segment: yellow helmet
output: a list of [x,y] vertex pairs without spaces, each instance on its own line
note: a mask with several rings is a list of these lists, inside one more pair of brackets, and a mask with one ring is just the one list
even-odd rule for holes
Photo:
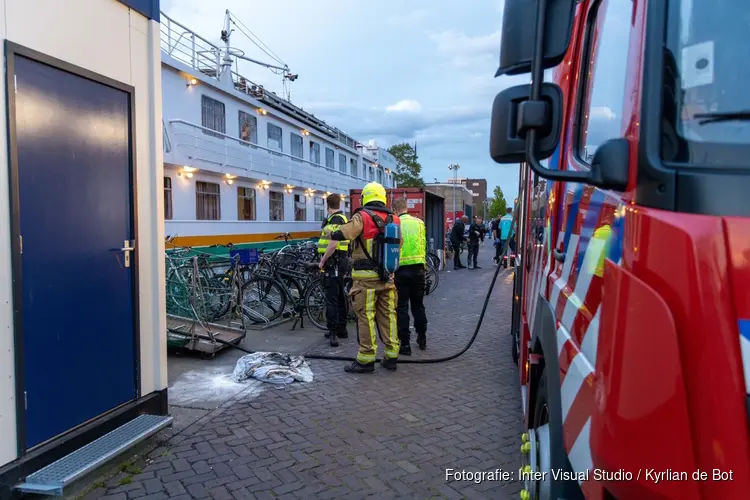
[[362,206],[366,205],[372,202],[379,201],[385,204],[387,203],[386,191],[384,187],[380,184],[376,182],[371,182],[364,186],[361,196],[362,196]]

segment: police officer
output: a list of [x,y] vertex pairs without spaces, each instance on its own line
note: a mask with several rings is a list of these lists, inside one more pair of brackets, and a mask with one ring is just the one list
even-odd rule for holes
[[[330,340],[330,345],[336,348],[339,344],[337,338],[348,338],[346,298],[344,288],[344,279],[348,270],[348,262],[349,240],[338,241],[333,253],[324,266],[325,277],[323,282],[326,292],[326,318],[328,331],[326,335]],[[328,216],[322,225],[322,231],[318,243],[318,255],[323,256],[328,248],[329,240],[326,234],[338,230],[340,226],[347,223],[347,217],[340,211],[341,195],[333,193],[326,198]]]
[[[352,241],[352,254],[353,262],[352,275],[353,283],[350,293],[357,318],[359,349],[355,361],[344,369],[348,373],[373,373],[377,350],[376,338],[379,334],[381,341],[384,345],[383,367],[392,371],[396,370],[400,346],[397,333],[396,303],[397,293],[392,277],[386,281],[381,280],[376,264],[366,256],[374,258],[373,243],[378,231],[375,221],[364,209],[385,220],[392,211],[386,207],[386,189],[380,184],[372,181],[363,188],[361,196],[362,208],[355,211],[350,221],[331,233],[328,248],[320,263],[321,269],[336,250],[337,242],[347,240]],[[393,222],[400,225],[399,216],[393,215]]]
[[403,198],[396,198],[392,203],[393,212],[398,215],[401,222],[401,227],[403,243],[400,255],[400,265],[395,275],[395,282],[398,294],[397,313],[398,336],[400,343],[400,354],[411,356],[409,307],[410,303],[417,337],[417,343],[423,351],[426,347],[426,332],[428,323],[423,302],[425,287],[426,241],[426,231],[424,221],[407,213],[407,201]]

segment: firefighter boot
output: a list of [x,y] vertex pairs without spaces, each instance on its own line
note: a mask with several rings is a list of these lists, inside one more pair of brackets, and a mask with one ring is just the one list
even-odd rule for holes
[[417,342],[421,351],[426,349],[426,333],[422,333],[417,335]]
[[401,343],[399,353],[401,355],[411,356],[412,352],[411,347],[409,343],[402,340]]
[[357,361],[353,361],[350,365],[345,367],[345,372],[352,373],[374,373],[374,362],[367,363],[363,364]]
[[390,358],[384,357],[382,361],[381,362],[382,367],[389,370],[390,371],[396,371],[397,369],[397,359],[395,358]]
[[331,348],[332,347],[337,347],[339,346],[339,342],[338,342],[336,333],[330,332],[327,336],[329,339]]

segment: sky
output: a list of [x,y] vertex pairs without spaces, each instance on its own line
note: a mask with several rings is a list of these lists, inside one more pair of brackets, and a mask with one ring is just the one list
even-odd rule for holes
[[[416,143],[424,182],[444,181],[453,176],[448,165],[459,164],[458,177],[487,178],[489,197],[495,186],[500,186],[506,198],[512,200],[517,194],[518,165],[497,164],[489,156],[490,115],[494,96],[506,87],[528,82],[528,76],[494,78],[499,58],[503,0],[473,0],[469,3],[452,0],[382,0],[375,2],[336,0],[280,0],[273,2],[254,0],[224,0],[218,3],[199,0],[162,0],[162,10],[176,21],[213,42],[218,43],[226,8],[300,77],[292,84],[291,101],[362,142],[375,141],[383,148],[402,142]],[[282,95],[282,78],[263,67],[242,61],[239,73]],[[269,62],[275,62],[238,31],[232,34],[232,46],[244,50],[246,56]]]

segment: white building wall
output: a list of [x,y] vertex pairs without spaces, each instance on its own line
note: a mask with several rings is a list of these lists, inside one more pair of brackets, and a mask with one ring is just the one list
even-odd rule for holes
[[[164,311],[163,213],[160,208],[162,201],[162,149],[161,128],[152,126],[160,122],[161,108],[159,26],[114,0],[0,0],[0,34],[3,38],[135,87],[138,195],[137,204],[139,226],[137,237],[139,265],[141,353],[141,387],[143,396],[167,387],[166,341],[166,322]],[[17,459],[11,277],[11,253],[8,203],[0,203],[0,278],[0,466]],[[1,112],[0,119],[0,196],[7,201],[8,185],[6,113]],[[0,77],[0,93],[5,96],[5,79]]]

